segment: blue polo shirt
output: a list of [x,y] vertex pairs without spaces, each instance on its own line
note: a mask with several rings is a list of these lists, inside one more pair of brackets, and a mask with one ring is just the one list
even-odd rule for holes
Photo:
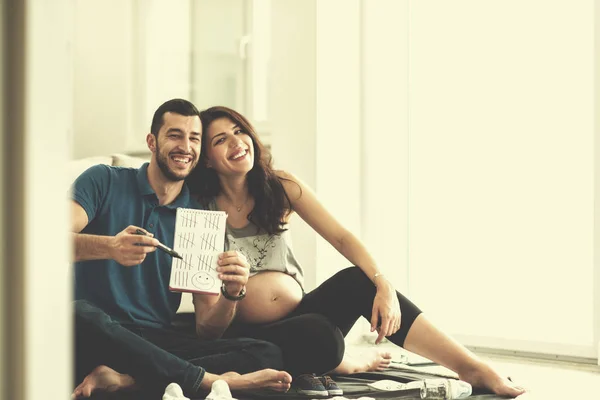
[[[157,196],[149,184],[147,174],[148,162],[138,169],[97,165],[90,168],[77,178],[72,189],[73,200],[80,204],[87,214],[89,223],[81,233],[85,234],[114,236],[130,225],[142,227],[153,234],[162,243],[169,247],[173,248],[176,211],[177,207],[200,208],[199,204],[190,196],[188,188],[184,185],[181,194],[169,205],[159,205]],[[147,254],[142,264],[130,267],[123,266],[113,260],[95,260],[75,262],[75,298],[88,300],[120,322],[131,322],[142,326],[161,327],[169,325],[180,304],[181,294],[170,292],[168,288],[172,258],[164,252],[159,250]]]

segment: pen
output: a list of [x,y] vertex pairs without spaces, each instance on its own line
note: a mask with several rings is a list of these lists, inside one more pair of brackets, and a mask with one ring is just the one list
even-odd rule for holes
[[[159,242],[159,243],[156,247],[161,250],[162,250],[168,254],[175,258],[183,259],[183,257],[175,251],[171,249],[163,244]],[[136,229],[136,234],[141,235],[147,236],[145,232],[144,231],[140,229]]]

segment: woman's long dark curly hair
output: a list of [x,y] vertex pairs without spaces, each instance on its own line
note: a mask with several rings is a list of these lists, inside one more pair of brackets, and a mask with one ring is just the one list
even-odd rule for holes
[[200,116],[203,128],[202,143],[202,149],[197,167],[191,172],[186,181],[192,195],[197,196],[205,206],[210,200],[221,192],[221,187],[219,179],[214,169],[207,167],[207,161],[206,150],[208,145],[207,140],[207,131],[212,122],[221,118],[226,118],[237,124],[244,133],[248,134],[252,141],[254,153],[254,165],[247,175],[248,190],[255,202],[254,206],[247,219],[270,234],[285,232],[285,218],[292,210],[290,199],[284,189],[281,181],[286,178],[281,178],[276,175],[272,166],[272,158],[269,151],[264,147],[251,124],[245,117],[234,110],[223,106],[215,106],[200,112]]

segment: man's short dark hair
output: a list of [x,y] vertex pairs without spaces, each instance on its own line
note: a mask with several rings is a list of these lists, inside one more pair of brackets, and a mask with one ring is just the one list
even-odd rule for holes
[[188,100],[175,98],[167,101],[160,106],[158,108],[155,112],[153,117],[150,131],[156,138],[164,122],[164,113],[170,112],[185,116],[196,116],[200,117],[200,113],[196,107],[190,102]]

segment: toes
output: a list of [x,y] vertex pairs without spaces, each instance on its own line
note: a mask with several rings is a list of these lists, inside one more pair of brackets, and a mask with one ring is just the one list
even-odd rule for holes
[[284,392],[288,391],[290,387],[290,385],[289,383],[279,382],[276,382],[269,384],[268,387],[274,390]]
[[272,369],[273,370],[269,370],[269,374],[267,375],[267,379],[276,382],[291,383],[292,381],[292,376],[286,372],[284,371],[279,371]]
[[90,397],[92,393],[92,388],[89,386],[87,386],[82,389],[82,393],[84,397]]
[[91,395],[91,389],[89,385],[88,384],[87,380],[85,380],[77,386],[74,390],[72,396],[72,398],[76,399],[84,397],[90,397]]
[[503,380],[504,387],[506,394],[514,397],[522,394],[526,392],[526,389],[520,386],[515,385],[513,381],[509,376],[507,379]]
[[493,392],[499,395],[503,395],[512,397],[516,397],[526,392],[526,389],[516,385],[511,380],[503,379],[496,385],[490,385]]
[[284,371],[279,371],[278,378],[279,378],[278,380],[285,383],[291,383],[292,379],[291,375],[288,373]]
[[379,371],[383,371],[387,369],[390,366],[392,358],[391,354],[388,352],[382,352],[381,354],[380,352],[380,357],[378,369]]
[[517,396],[522,394],[525,393],[525,389],[521,387],[517,386],[510,388],[510,395],[513,396]]
[[524,391],[520,391],[513,388],[508,389],[510,390],[506,390],[502,391],[499,393],[498,394],[502,395],[506,395],[514,398],[524,393]]
[[528,400],[533,399],[530,394],[530,392],[524,392],[516,397],[515,400]]

